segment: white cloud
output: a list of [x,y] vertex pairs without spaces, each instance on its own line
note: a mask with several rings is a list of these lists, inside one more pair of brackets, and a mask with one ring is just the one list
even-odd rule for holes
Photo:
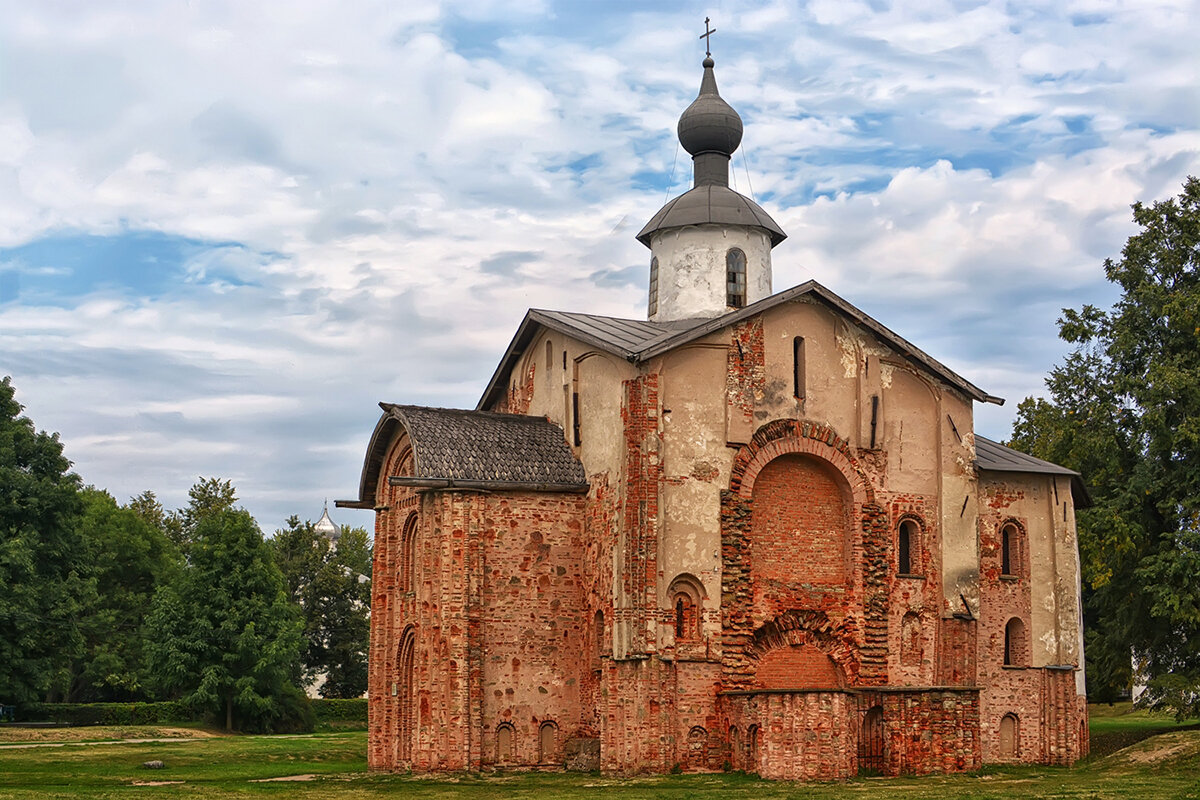
[[[178,505],[198,474],[230,476],[265,527],[276,527],[288,513],[315,516],[320,499],[353,494],[378,400],[473,405],[526,307],[570,308],[637,317],[645,312],[642,286],[593,283],[589,275],[645,266],[646,250],[631,237],[662,203],[673,161],[677,193],[691,176],[673,127],[698,86],[703,12],[588,10],[559,3],[329,3],[184,5],[147,2],[56,6],[0,1],[0,71],[22,77],[0,85],[0,248],[17,246],[70,231],[109,235],[142,230],[240,246],[194,257],[160,296],[104,294],[62,307],[0,305],[0,343],[21,399],[38,426],[58,430],[83,476],[123,497],[151,487]],[[1053,330],[1058,307],[1106,297],[1098,263],[1130,234],[1129,203],[1169,195],[1200,162],[1196,5],[1191,3],[980,4],[967,11],[933,0],[875,10],[878,4],[761,2],[719,12],[713,42],[721,91],[746,118],[746,152],[735,157],[737,186],[754,192],[791,236],[776,254],[777,289],[814,276],[989,390],[1011,397],[1005,409],[980,409],[980,423],[1000,437],[1015,405],[1064,351]],[[507,269],[490,260],[503,253],[522,253]]]

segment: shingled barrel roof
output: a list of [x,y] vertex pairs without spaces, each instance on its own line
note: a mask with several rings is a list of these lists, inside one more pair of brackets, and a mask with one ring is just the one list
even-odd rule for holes
[[363,467],[358,501],[337,501],[340,507],[374,507],[376,489],[388,448],[401,428],[408,433],[414,462],[412,475],[388,476],[390,483],[417,487],[510,490],[583,492],[588,486],[583,468],[566,442],[563,430],[543,417],[490,412],[379,403],[384,412],[372,436]]

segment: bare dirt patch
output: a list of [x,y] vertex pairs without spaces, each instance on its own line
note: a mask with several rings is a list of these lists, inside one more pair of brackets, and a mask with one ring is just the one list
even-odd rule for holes
[[146,786],[151,787],[183,784],[185,782],[181,780],[146,781],[140,781],[136,780],[130,783],[134,786]]
[[1160,734],[1118,751],[1105,760],[1115,764],[1124,763],[1140,766],[1159,764],[1200,755],[1200,732],[1192,730]]
[[315,780],[316,774],[304,774],[261,779],[253,779],[249,781],[255,783],[276,782],[305,782]]

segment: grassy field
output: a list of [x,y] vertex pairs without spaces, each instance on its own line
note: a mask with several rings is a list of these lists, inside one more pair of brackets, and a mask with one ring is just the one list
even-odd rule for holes
[[[891,779],[868,778],[833,784],[786,784],[763,781],[747,775],[686,775],[623,779],[595,776],[542,773],[489,776],[460,775],[431,778],[366,773],[364,731],[292,736],[221,736],[200,730],[160,728],[110,729],[83,728],[49,731],[58,741],[14,742],[12,729],[0,731],[0,798],[240,798],[275,797],[290,800],[336,797],[340,800],[383,797],[426,798],[649,798],[665,800],[695,797],[744,798],[867,798],[871,800],[953,798],[1045,798],[1089,800],[1128,798],[1147,800],[1200,800],[1200,730],[1177,730],[1150,738],[1122,751],[1068,769],[1043,767],[989,768],[975,774]],[[185,741],[122,743],[98,741],[110,736],[141,738],[189,736]],[[153,771],[140,766],[147,760],[163,760],[167,768]],[[1137,717],[1118,724],[1137,728]]]

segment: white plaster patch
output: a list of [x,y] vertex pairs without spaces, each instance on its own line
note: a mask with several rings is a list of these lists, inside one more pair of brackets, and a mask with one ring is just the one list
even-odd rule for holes
[[838,334],[836,337],[837,344],[841,350],[841,362],[844,372],[844,377],[848,379],[855,378],[857,374],[858,358],[858,344],[854,338],[848,335]]
[[890,389],[892,385],[892,380],[895,367],[892,365],[885,363],[880,363],[880,374],[881,386],[886,389]]

